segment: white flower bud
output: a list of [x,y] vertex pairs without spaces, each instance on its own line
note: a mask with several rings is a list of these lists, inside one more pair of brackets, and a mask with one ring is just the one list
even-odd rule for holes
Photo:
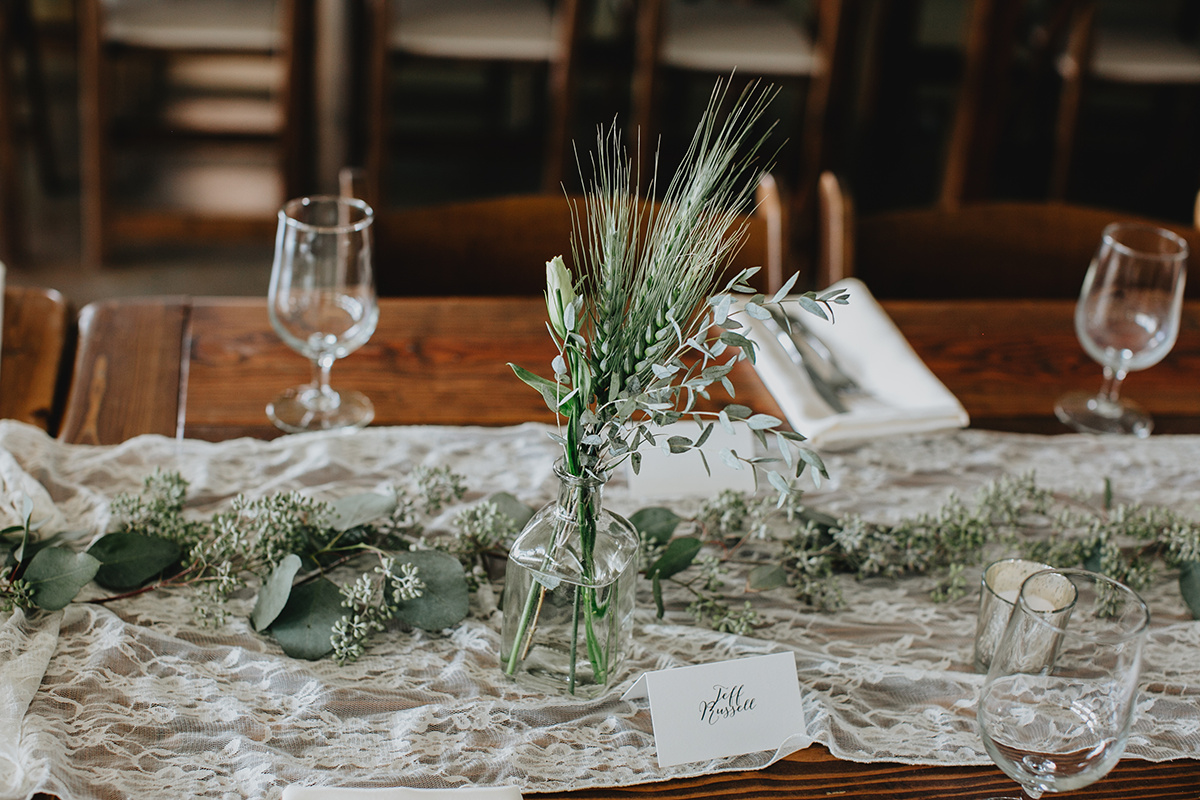
[[574,324],[569,327],[566,321],[566,308],[572,305],[577,297],[574,288],[571,274],[560,255],[546,262],[547,285],[546,301],[550,324],[559,337],[564,337],[574,330]]

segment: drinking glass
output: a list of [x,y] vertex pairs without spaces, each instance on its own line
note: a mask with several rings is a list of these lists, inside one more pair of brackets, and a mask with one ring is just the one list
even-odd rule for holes
[[[977,722],[985,749],[1002,771],[1019,783],[1027,796],[1036,799],[1046,792],[1064,792],[1087,786],[1105,776],[1121,757],[1128,739],[1150,612],[1140,597],[1125,585],[1093,572],[1076,569],[1052,569],[1034,573],[1023,583],[1014,610],[991,662],[977,708]],[[1053,589],[1065,576],[1074,586],[1078,597],[1068,617],[1038,610],[1035,599]]]
[[1058,419],[1080,432],[1128,434],[1147,437],[1154,425],[1150,416],[1136,404],[1120,397],[1121,385],[1128,372],[1145,369],[1161,361],[1175,343],[1178,334],[1188,255],[1187,242],[1172,232],[1149,225],[1133,223],[1113,223],[1104,229],[1100,244],[1086,274],[1076,308],[1074,329],[1086,352],[1104,367],[1104,380],[1098,393],[1072,392],[1059,399],[1055,409]]
[[361,347],[376,330],[378,309],[373,276],[372,209],[361,200],[334,196],[311,196],[289,200],[279,212],[274,261],[269,291],[269,313],[272,326],[288,346],[312,360],[312,382],[286,390],[267,406],[267,414],[277,427],[289,432],[297,432],[366,426],[374,416],[373,404],[358,391],[336,391],[329,385],[332,363]]

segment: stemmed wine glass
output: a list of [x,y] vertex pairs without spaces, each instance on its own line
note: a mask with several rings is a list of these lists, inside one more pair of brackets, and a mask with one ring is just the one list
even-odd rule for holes
[[[1086,570],[1054,569],[1034,573],[1023,583],[1016,604],[987,673],[977,708],[977,721],[985,749],[1002,771],[1019,783],[1027,796],[1037,799],[1045,792],[1069,791],[1089,785],[1106,775],[1122,756],[1128,738],[1149,619],[1147,606],[1135,592],[1119,582]],[[1036,603],[1066,577],[1074,586],[1078,595],[1069,615],[1047,613]]]
[[1061,421],[1080,432],[1132,434],[1141,437],[1148,436],[1153,426],[1152,418],[1136,404],[1119,396],[1121,385],[1128,372],[1145,369],[1161,361],[1174,345],[1178,334],[1188,254],[1187,242],[1172,232],[1149,225],[1134,223],[1113,223],[1104,229],[1100,244],[1086,274],[1075,312],[1075,330],[1086,352],[1104,367],[1104,381],[1098,393],[1072,392],[1059,399],[1054,412]]
[[297,432],[366,426],[374,416],[373,404],[360,391],[335,391],[330,385],[330,372],[334,361],[360,348],[374,333],[379,315],[374,285],[372,227],[375,212],[362,200],[335,196],[311,196],[289,200],[279,212],[274,261],[268,297],[271,324],[287,345],[312,360],[312,383],[287,389],[267,406],[267,414],[277,427],[289,432]]

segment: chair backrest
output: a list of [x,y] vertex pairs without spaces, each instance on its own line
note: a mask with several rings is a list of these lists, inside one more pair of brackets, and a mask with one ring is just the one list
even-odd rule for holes
[[846,138],[842,134],[856,96],[851,89],[860,4],[851,0],[813,0],[814,35],[781,3],[745,3],[738,0],[638,0],[634,65],[631,90],[631,128],[639,132],[639,163],[650,164],[658,136],[663,90],[663,68],[735,77],[739,81],[760,77],[772,82],[798,78],[806,84],[798,130],[786,132],[794,143],[795,155],[789,157],[789,219],[797,228],[788,234],[793,241],[804,241],[808,237],[818,173],[837,160],[835,152]]
[[[491,295],[496,296],[541,294],[545,288],[545,261],[560,254],[571,263],[571,204],[582,198],[550,195],[524,195],[423,207],[380,211],[375,225],[377,254],[376,283],[380,296]],[[782,203],[769,175],[760,183],[757,210],[739,220],[747,225],[745,242],[733,261],[733,269],[763,266],[754,283],[762,291],[772,291],[782,284],[784,249]],[[351,184],[343,181],[343,192]]]
[[1,293],[4,304],[2,350],[0,354],[0,418],[14,419],[38,426],[52,434],[56,432],[61,410],[59,400],[70,366],[65,359],[74,342],[69,303],[57,291],[43,288],[8,286]]
[[[1117,220],[1142,221],[1172,230],[1187,239],[1192,254],[1200,253],[1200,230],[1116,211],[1054,202],[985,202],[966,204],[956,209],[933,208],[893,211],[856,218],[845,186],[833,176],[823,176],[820,215],[822,232],[828,232],[828,242],[822,249],[818,274],[828,283],[852,275],[863,279],[877,296],[885,298],[993,297],[1006,298],[1075,298],[1105,226]],[[838,250],[837,236],[852,236],[851,246]],[[1200,296],[1200,287],[1193,281],[1188,287],[1188,296]]]
[[564,175],[572,126],[578,54],[586,23],[585,0],[562,0],[552,3],[541,0],[369,0],[367,7],[367,40],[361,56],[368,86],[363,108],[366,143],[367,198],[377,209],[385,202],[384,181],[389,169],[392,141],[390,119],[406,111],[397,107],[392,92],[391,65],[393,56],[486,64],[515,63],[545,63],[547,109],[542,181],[544,191],[556,192]]

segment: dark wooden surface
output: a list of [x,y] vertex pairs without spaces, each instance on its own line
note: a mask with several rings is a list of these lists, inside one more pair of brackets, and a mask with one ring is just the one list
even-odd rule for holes
[[[212,439],[275,435],[262,409],[275,392],[308,379],[308,363],[281,343],[269,325],[265,299],[148,298],[96,303],[82,311],[76,373],[60,437],[71,442],[115,443],[142,432]],[[550,419],[538,396],[512,376],[507,360],[544,372],[553,354],[540,298],[384,299],[377,333],[365,347],[334,365],[334,385],[363,390],[375,401],[379,424],[503,424]],[[1098,386],[1100,370],[1082,351],[1074,336],[1071,301],[896,301],[884,305],[919,354],[967,407],[975,426],[1039,432],[1064,432],[1052,413],[1053,399],[1066,390]],[[655,784],[553,795],[566,798],[822,798],[957,798],[977,800],[998,794],[1016,795],[1015,785],[994,767],[920,767],[886,763],[860,764],[835,759],[823,746],[813,746],[761,771],[719,774]],[[1130,377],[1126,393],[1147,405],[1164,431],[1200,433],[1200,303],[1188,303],[1178,345],[1159,366]],[[1157,764],[1126,758],[1101,782],[1072,796],[1137,800],[1200,797],[1200,761],[1180,760]],[[738,399],[766,412],[778,410],[752,372],[737,375]]]
[[21,420],[52,432],[57,427],[59,404],[57,395],[65,351],[73,335],[69,319],[68,305],[62,296],[54,290],[8,286],[4,291],[2,350],[0,354],[0,418]]
[[[108,444],[145,432],[217,440],[244,435],[277,436],[263,412],[268,401],[283,389],[309,380],[308,362],[283,344],[270,327],[264,298],[130,298],[94,304],[83,309],[73,383],[60,434],[66,441]],[[539,298],[382,299],[378,331],[368,344],[333,366],[333,385],[363,391],[376,403],[376,424],[505,424],[551,419],[539,396],[515,378],[505,363],[511,361],[545,374],[555,350],[546,331],[544,306]],[[1098,388],[1101,368],[1084,353],[1074,335],[1072,301],[947,301],[893,301],[883,304],[918,353],[965,406],[975,427],[1046,433],[1066,432],[1051,413],[1056,397],[1069,390]],[[1200,432],[1200,303],[1187,303],[1178,343],[1162,363],[1128,378],[1124,394],[1144,404],[1155,417],[1158,433]],[[778,414],[776,405],[748,367],[738,375],[738,401]]]

